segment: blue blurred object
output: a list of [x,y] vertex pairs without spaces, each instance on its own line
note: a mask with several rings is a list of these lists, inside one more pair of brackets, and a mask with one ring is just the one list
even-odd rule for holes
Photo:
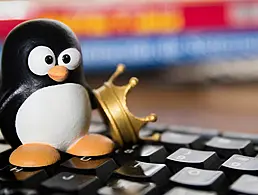
[[113,68],[119,63],[124,63],[129,68],[150,68],[171,65],[183,64],[188,62],[197,61],[219,59],[229,59],[246,58],[258,54],[258,31],[232,31],[224,32],[219,31],[217,32],[209,32],[187,33],[176,34],[168,36],[136,37],[119,37],[97,38],[80,38],[82,48],[85,70],[101,70]]

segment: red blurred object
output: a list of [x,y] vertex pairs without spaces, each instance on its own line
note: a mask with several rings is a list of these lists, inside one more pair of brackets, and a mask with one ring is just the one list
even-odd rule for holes
[[26,21],[25,19],[23,20],[0,20],[0,27],[1,25],[0,32],[0,38],[5,38],[12,29],[16,26],[22,22]]
[[215,28],[220,27],[218,28],[224,27],[226,26],[225,15],[225,11],[226,12],[224,4],[220,3],[215,3],[217,4],[194,6],[188,6],[184,8],[185,23],[185,27],[190,28],[205,28],[209,27],[211,28]]
[[92,37],[99,36],[105,37],[111,35],[139,35],[168,34],[172,34],[176,32],[198,30],[212,30],[217,29],[221,30],[234,29],[251,29],[258,28],[258,20],[257,16],[258,4],[258,0],[235,0],[229,1],[225,0],[211,1],[174,1],[139,3],[133,2],[129,4],[127,2],[115,4],[84,6],[47,6],[33,2],[33,7],[27,8],[26,18],[19,20],[8,20],[2,19],[0,14],[0,39],[4,38],[10,31],[13,27],[27,19],[43,17],[44,18],[50,18],[62,21],[72,28],[77,35],[82,36],[88,36]]

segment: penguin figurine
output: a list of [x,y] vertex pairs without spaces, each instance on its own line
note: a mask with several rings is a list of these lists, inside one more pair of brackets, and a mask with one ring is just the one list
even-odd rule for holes
[[59,150],[77,156],[101,156],[112,152],[114,145],[112,140],[104,136],[96,134],[87,134],[90,123],[92,109],[96,109],[95,98],[90,88],[85,80],[82,56],[80,45],[76,36],[69,27],[59,21],[47,19],[36,19],[27,21],[17,26],[10,32],[5,41],[2,52],[2,68],[1,66],[2,80],[0,106],[0,127],[5,140],[15,149],[10,156],[9,160],[12,165],[22,167],[39,167],[46,166],[56,163],[60,158]]

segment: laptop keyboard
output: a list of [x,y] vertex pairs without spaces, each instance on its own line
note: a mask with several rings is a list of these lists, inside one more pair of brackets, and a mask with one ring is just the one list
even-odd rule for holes
[[[11,147],[5,142],[2,136],[0,136],[0,195],[35,195],[40,194],[55,195],[82,194],[113,195],[206,195],[222,195],[230,194],[234,195],[245,194],[258,194],[258,134],[252,134],[228,132],[223,133],[213,129],[201,129],[203,128],[157,124],[150,124],[141,130],[140,137],[144,138],[157,133],[160,134],[160,142],[145,141],[127,148],[120,149],[116,149],[112,154],[98,158],[82,157],[75,157],[61,152],[61,161],[51,166],[37,169],[33,168],[29,169],[11,166],[8,159],[12,151]],[[106,129],[105,125],[98,121],[93,120],[88,133],[97,133],[109,136],[108,130]]]

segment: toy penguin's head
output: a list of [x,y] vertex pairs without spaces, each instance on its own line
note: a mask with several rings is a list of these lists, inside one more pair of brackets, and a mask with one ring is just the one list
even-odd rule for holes
[[46,86],[70,82],[79,83],[83,82],[82,58],[80,45],[74,33],[64,24],[58,21],[46,19],[29,20],[21,24],[11,31],[4,44],[2,56],[2,87],[16,87],[20,85],[31,85],[44,87]]

